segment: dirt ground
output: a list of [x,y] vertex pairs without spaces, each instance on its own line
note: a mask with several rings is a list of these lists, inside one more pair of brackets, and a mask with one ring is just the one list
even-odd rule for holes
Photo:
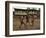
[[[37,19],[34,19],[33,23],[32,23],[32,18],[28,18],[28,20],[29,22],[26,22],[27,20],[26,17],[24,17],[24,20],[22,16],[13,16],[13,31],[18,31],[18,30],[37,30],[40,29],[40,19],[38,18]],[[22,20],[23,19],[23,20]],[[22,23],[21,23],[22,22]]]

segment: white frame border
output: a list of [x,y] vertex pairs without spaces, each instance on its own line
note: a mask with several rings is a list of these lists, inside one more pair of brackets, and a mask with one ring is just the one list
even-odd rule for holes
[[[9,12],[9,17],[10,15],[9,20],[10,24],[9,22],[9,29],[10,27],[9,33],[10,35],[14,35],[25,34],[34,34],[39,33],[43,33],[43,5],[38,5],[30,4],[26,4],[26,5],[30,6],[28,5],[32,5],[29,7],[33,6],[31,7],[38,7],[39,8],[40,7],[41,8],[40,15],[41,15],[40,18],[41,22],[40,23],[40,30],[31,30],[27,31],[29,30],[21,31],[13,31],[12,27],[13,29],[13,13],[11,13],[15,10],[12,10],[15,4],[15,6],[18,4],[10,3],[9,6],[10,11]],[[19,5],[21,5],[20,3]],[[25,6],[25,3],[24,5]],[[11,7],[10,8],[10,6],[11,6]]]

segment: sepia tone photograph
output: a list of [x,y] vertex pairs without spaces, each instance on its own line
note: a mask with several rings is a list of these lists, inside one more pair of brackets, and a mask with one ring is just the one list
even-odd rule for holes
[[26,30],[39,30],[40,28],[40,8],[31,8],[27,7],[26,9],[16,8],[14,8],[13,15],[13,31]]
[[44,30],[45,26],[45,4],[43,3],[36,3],[26,2],[22,2],[10,1],[6,1],[5,4],[5,36],[9,37],[14,36],[21,36],[34,35],[41,35],[45,34],[45,28]]

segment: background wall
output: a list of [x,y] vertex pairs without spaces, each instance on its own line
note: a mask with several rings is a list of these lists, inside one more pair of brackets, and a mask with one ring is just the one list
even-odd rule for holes
[[[46,0],[0,0],[0,38],[46,38],[46,28],[45,28],[45,35],[34,35],[35,36],[5,37],[5,1],[42,2],[42,3],[45,3],[45,9],[46,9]],[[45,16],[46,16],[46,13],[45,13]],[[46,23],[46,20],[45,20],[45,23]],[[45,11],[46,12],[46,10]],[[46,17],[45,18],[46,19]],[[46,25],[46,24],[45,24]],[[46,26],[45,26],[46,27]]]

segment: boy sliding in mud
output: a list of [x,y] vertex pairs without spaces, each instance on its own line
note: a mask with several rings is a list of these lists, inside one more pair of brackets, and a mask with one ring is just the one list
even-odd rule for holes
[[[30,23],[34,21],[30,19],[29,21],[29,17],[25,16],[22,16],[21,19],[21,27],[19,28],[24,29],[29,29],[30,27],[31,25],[32,27],[32,23]],[[31,21],[30,22],[30,20],[31,20]]]

